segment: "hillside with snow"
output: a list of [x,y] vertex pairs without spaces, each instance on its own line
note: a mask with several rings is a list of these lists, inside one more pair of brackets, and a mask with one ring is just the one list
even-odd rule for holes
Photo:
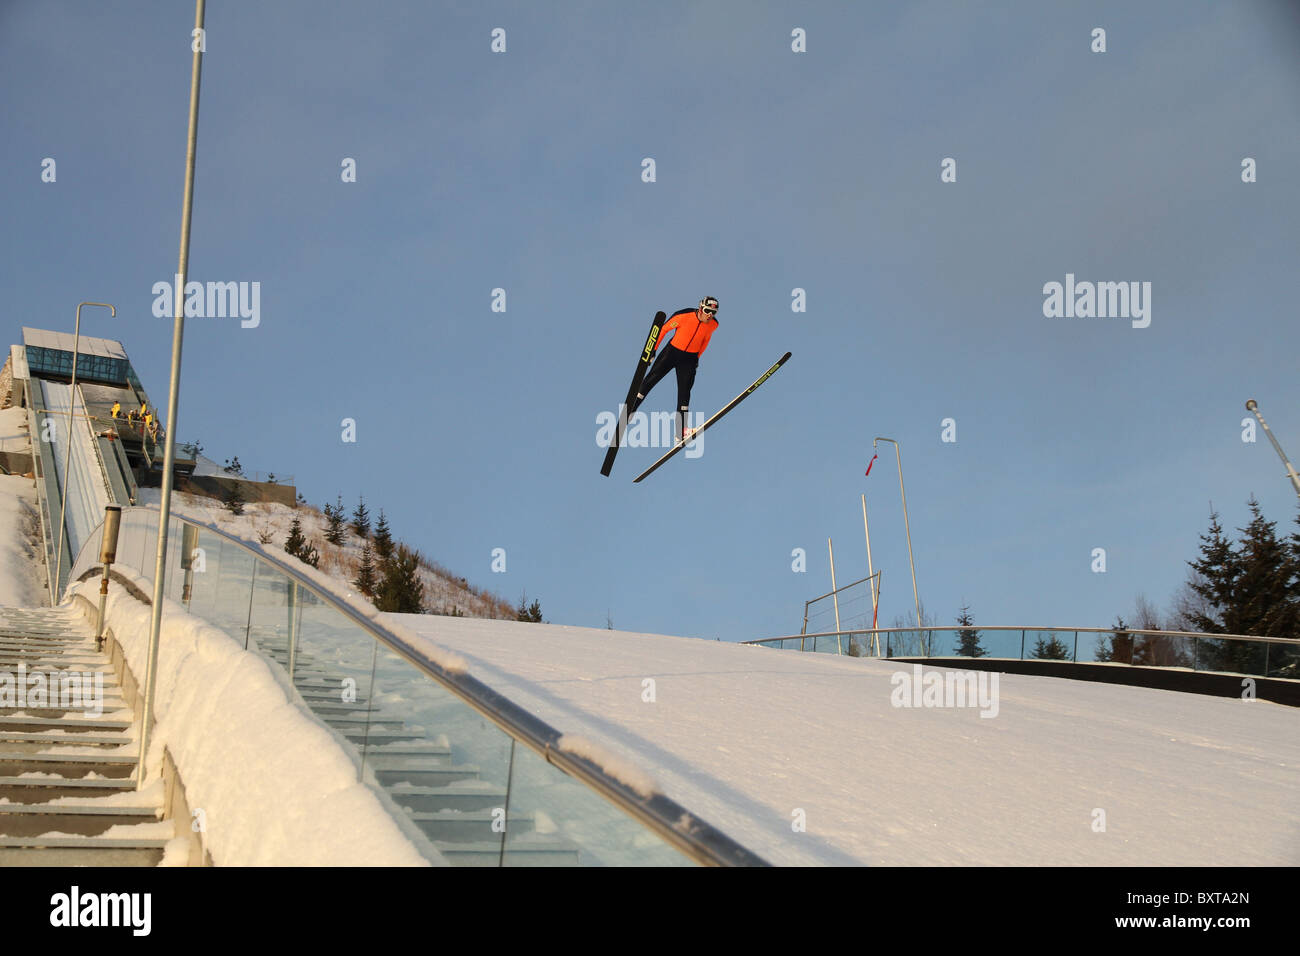
[[[244,514],[237,515],[228,510],[221,501],[206,496],[173,491],[172,512],[213,525],[241,539],[258,542],[267,547],[283,549],[295,516],[300,520],[304,535],[320,554],[318,569],[338,581],[345,591],[356,591],[352,583],[356,577],[365,542],[348,527],[342,546],[331,545],[325,538],[326,518],[320,510],[310,505],[289,506],[267,502],[244,504]],[[516,609],[501,596],[474,586],[421,554],[423,560],[419,574],[424,587],[423,605],[429,613],[484,618],[516,620]],[[139,504],[158,508],[161,496],[160,489],[140,489]]]

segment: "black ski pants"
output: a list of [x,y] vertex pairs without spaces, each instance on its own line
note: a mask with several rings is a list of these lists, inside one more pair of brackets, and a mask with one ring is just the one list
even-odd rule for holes
[[[671,371],[675,369],[678,388],[678,434],[682,434],[682,425],[688,412],[691,391],[696,375],[699,359],[699,353],[689,353],[670,344],[665,346],[647,374],[640,389],[640,394],[647,397],[651,389]],[[640,403],[639,399],[635,404],[639,407]]]

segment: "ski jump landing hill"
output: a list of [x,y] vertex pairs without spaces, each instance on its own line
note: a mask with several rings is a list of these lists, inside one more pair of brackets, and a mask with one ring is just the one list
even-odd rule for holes
[[[380,613],[343,584],[272,549],[241,539],[174,508],[147,779],[168,765],[181,806],[205,809],[199,857],[220,863],[504,865],[682,864],[901,865],[993,864],[1188,865],[1300,863],[1300,711],[1274,702],[987,672],[969,697],[921,693],[930,665],[556,625]],[[126,505],[109,587],[105,635],[124,701],[115,717],[139,747],[158,511]],[[77,525],[59,615],[95,616],[102,526]],[[94,435],[88,428],[78,467],[93,472]],[[84,519],[100,501],[84,495]]]

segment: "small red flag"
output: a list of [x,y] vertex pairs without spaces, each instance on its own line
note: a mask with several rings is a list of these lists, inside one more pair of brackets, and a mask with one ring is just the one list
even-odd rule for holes
[[873,457],[869,463],[865,472],[863,476],[869,476],[870,471],[875,461],[879,454],[873,454]]

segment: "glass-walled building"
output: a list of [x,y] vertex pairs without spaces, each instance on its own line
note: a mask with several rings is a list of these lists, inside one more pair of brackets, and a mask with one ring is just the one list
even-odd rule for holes
[[77,378],[79,382],[93,382],[139,389],[139,381],[132,369],[125,349],[120,342],[83,335],[76,341],[73,334],[24,327],[22,331],[27,363],[32,376],[41,378],[70,380],[72,375],[72,361],[75,340],[77,355]]

